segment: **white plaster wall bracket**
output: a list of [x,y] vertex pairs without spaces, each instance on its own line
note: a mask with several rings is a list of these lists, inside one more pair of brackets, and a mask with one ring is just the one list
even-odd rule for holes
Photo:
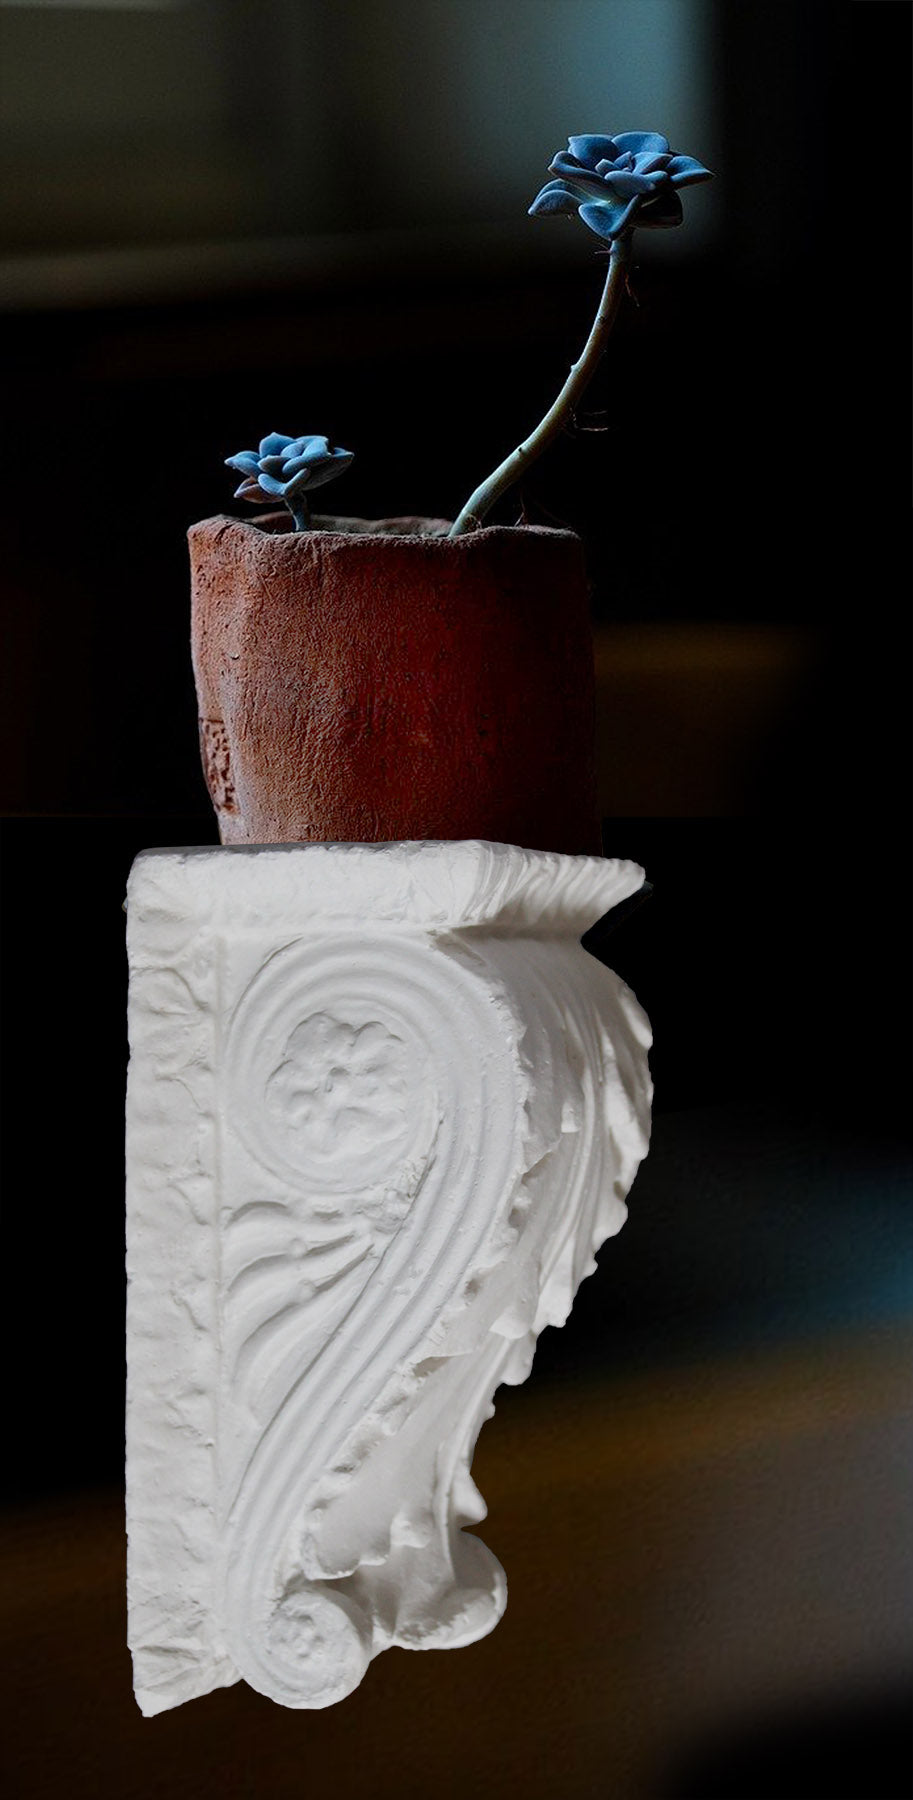
[[464,1529],[486,1516],[469,1471],[475,1441],[499,1383],[525,1380],[542,1326],[563,1323],[599,1244],[618,1229],[649,1131],[648,1022],[627,987],[579,946],[580,934],[643,883],[637,865],[476,842],[149,851],[134,864],[128,891],[131,1061],[128,1088],[128,1616],[137,1700],[148,1715],[240,1678],[288,1707],[325,1707],[351,1692],[383,1648],[463,1646],[490,1631],[506,1605],[505,1574],[481,1540]]

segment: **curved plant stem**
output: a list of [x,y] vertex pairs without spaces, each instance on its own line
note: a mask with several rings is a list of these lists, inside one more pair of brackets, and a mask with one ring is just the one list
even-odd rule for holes
[[613,242],[605,285],[598,311],[585,346],[555,401],[530,436],[513,451],[474,492],[463,508],[448,535],[454,537],[479,528],[493,504],[543,451],[558,433],[579,401],[603,354],[625,289],[630,251],[630,239],[622,238]]
[[311,516],[308,502],[304,495],[300,494],[292,501],[287,500],[286,503],[292,515],[296,531],[306,531],[310,529],[311,521]]

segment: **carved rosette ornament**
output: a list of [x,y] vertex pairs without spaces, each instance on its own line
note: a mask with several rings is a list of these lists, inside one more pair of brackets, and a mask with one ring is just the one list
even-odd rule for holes
[[128,894],[131,1059],[128,1094],[128,1453],[129,1631],[139,1706],[149,1715],[240,1678],[287,1707],[323,1707],[351,1693],[382,1649],[464,1646],[490,1631],[506,1606],[506,1580],[497,1559],[469,1530],[486,1512],[469,1472],[475,1441],[499,1383],[525,1380],[542,1326],[563,1324],[597,1247],[624,1223],[626,1194],[648,1143],[648,1022],[626,986],[580,947],[580,934],[643,883],[634,864],[464,841],[148,852],[133,867]]

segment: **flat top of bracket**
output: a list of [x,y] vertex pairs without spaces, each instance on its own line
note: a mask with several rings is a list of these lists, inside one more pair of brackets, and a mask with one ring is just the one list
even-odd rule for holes
[[361,844],[307,844],[156,849],[140,853],[128,880],[127,909],[132,918],[179,909],[184,917],[198,915],[218,925],[221,914],[237,927],[249,913],[252,923],[288,921],[297,925],[324,919],[355,928],[386,923],[392,927],[437,931],[482,926],[515,934],[527,932],[579,936],[599,918],[642,886],[645,872],[634,862],[588,856],[574,856],[476,840]]

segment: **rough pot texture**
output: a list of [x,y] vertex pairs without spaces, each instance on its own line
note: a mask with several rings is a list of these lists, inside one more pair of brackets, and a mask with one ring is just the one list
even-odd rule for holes
[[496,527],[448,540],[443,520],[326,520],[310,533],[287,531],[285,513],[251,524],[219,516],[191,527],[193,647],[204,768],[224,843],[480,838],[572,853],[599,852],[593,740],[594,682],[587,585],[581,543],[571,532],[531,526]]

